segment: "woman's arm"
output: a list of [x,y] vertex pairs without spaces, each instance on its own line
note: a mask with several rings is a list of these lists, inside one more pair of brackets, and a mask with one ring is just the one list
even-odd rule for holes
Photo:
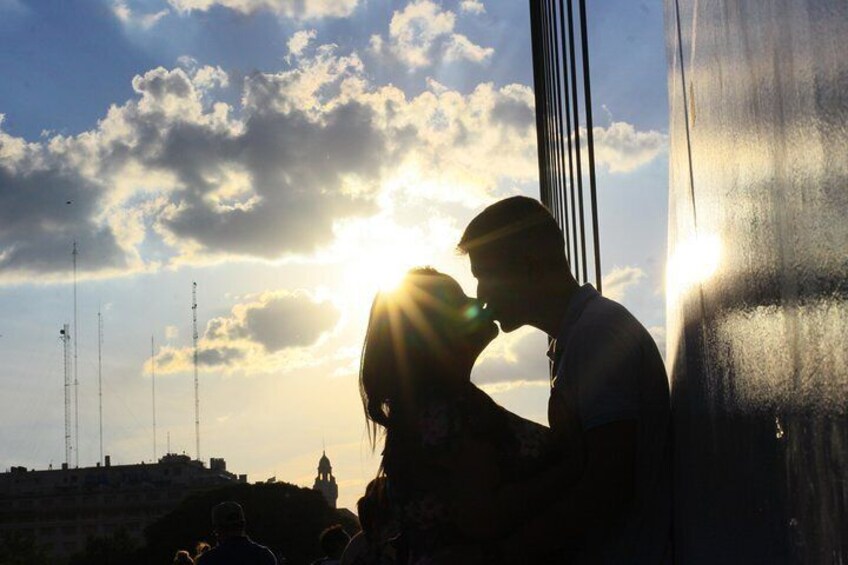
[[482,489],[474,484],[474,479],[470,478],[463,484],[453,485],[454,492],[446,500],[451,501],[452,517],[460,531],[469,538],[482,541],[498,538],[514,530],[544,510],[564,493],[567,487],[578,479],[582,471],[580,456],[565,457],[536,474],[518,482],[503,483],[494,488]]

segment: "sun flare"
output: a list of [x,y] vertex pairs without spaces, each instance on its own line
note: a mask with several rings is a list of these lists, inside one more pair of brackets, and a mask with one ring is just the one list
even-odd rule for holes
[[354,307],[369,306],[377,292],[395,290],[407,272],[414,267],[438,264],[438,250],[441,246],[438,241],[433,241],[433,232],[428,232],[427,228],[410,228],[399,225],[390,218],[379,217],[366,220],[352,221],[340,227],[337,233],[337,241],[341,242],[336,252],[341,259],[343,268],[340,286],[343,290],[344,301]]

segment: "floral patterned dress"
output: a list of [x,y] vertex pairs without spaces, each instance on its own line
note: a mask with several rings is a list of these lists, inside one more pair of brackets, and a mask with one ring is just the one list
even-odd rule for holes
[[554,462],[556,456],[550,431],[547,427],[522,418],[499,406],[483,392],[469,383],[463,394],[451,399],[433,399],[423,405],[417,413],[416,432],[402,438],[389,437],[384,455],[384,467],[388,480],[391,503],[403,534],[407,562],[414,565],[435,563],[434,556],[452,546],[473,543],[459,529],[452,517],[452,500],[445,500],[447,491],[439,486],[444,485],[473,488],[479,493],[492,491],[503,483],[526,481]]

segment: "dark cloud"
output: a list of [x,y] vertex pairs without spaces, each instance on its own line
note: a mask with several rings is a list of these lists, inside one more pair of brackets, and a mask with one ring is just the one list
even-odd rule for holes
[[526,100],[511,98],[501,98],[495,104],[492,111],[492,115],[494,120],[508,126],[521,130],[525,129],[535,123],[535,117],[534,108],[528,104]]
[[267,351],[274,352],[289,347],[307,346],[316,342],[321,334],[331,329],[339,319],[339,311],[330,302],[315,302],[305,294],[277,296],[257,307],[248,308],[245,314],[244,325],[246,333],[253,340],[263,345]]
[[547,339],[545,335],[538,332],[532,332],[523,337],[513,346],[512,351],[515,361],[509,361],[502,357],[490,357],[484,360],[475,367],[473,373],[473,381],[479,385],[524,381],[548,381],[550,369],[547,354]]
[[[283,365],[290,368],[307,359],[310,353],[296,350],[314,345],[323,334],[332,330],[339,319],[339,311],[329,302],[316,300],[306,292],[301,291],[291,292],[265,292],[254,301],[233,306],[230,315],[210,319],[199,343],[198,354],[198,364],[205,369],[218,369],[251,372],[275,370]],[[193,349],[189,347],[175,348],[166,346],[161,348],[156,357],[157,369],[162,374],[190,371],[193,363]],[[273,356],[290,349],[299,362],[285,355]]]
[[[248,119],[243,133],[237,136],[218,135],[210,137],[206,131],[191,125],[174,128],[163,141],[163,151],[149,164],[174,172],[186,188],[174,196],[178,212],[162,220],[167,229],[179,237],[195,241],[211,252],[219,251],[271,258],[287,253],[308,253],[331,240],[333,219],[374,211],[372,194],[346,194],[342,180],[347,174],[370,180],[378,175],[386,155],[385,138],[373,124],[372,110],[364,106],[351,102],[327,114],[321,123],[315,123],[300,112],[279,113],[268,111],[257,114]],[[228,167],[247,172],[256,203],[250,207],[222,210],[213,206],[207,196],[219,187],[206,181]]]
[[230,365],[244,358],[246,353],[243,350],[231,347],[207,347],[198,350],[198,365],[208,367],[214,367],[224,365]]
[[79,249],[78,268],[85,271],[97,271],[107,268],[122,268],[126,266],[126,258],[111,229],[94,221],[100,199],[103,193],[102,188],[82,177],[75,171],[51,166],[17,174],[0,163],[0,272],[28,271],[34,273],[71,272],[71,253],[73,241],[77,240]]
[[[392,160],[371,108],[351,101],[315,116],[279,102],[286,94],[274,89],[265,98],[253,95],[241,121],[232,120],[223,106],[212,107],[204,101],[205,92],[184,69],[167,70],[159,67],[133,79],[133,88],[140,97],[112,110],[96,129],[72,138],[53,137],[48,144],[29,144],[0,132],[0,265],[8,273],[66,273],[71,240],[80,241],[80,272],[109,268],[126,270],[139,242],[137,236],[125,250],[118,243],[121,238],[110,225],[107,204],[130,209],[140,201],[106,200],[116,192],[130,199],[137,190],[164,190],[169,198],[153,223],[171,245],[197,253],[227,253],[269,258],[290,254],[306,254],[331,241],[333,220],[374,211],[374,189],[384,163]],[[250,78],[248,88],[260,92],[263,82],[274,82],[264,74]],[[229,185],[235,174],[243,184],[234,193]],[[127,170],[143,171],[138,179],[127,178]],[[362,181],[354,190],[346,181],[353,177]]]
[[339,318],[339,312],[330,302],[318,301],[305,292],[271,292],[263,294],[256,302],[237,305],[230,316],[215,318],[208,322],[204,338],[208,343],[235,342],[243,340],[259,344],[269,353],[292,347],[304,347],[314,344],[322,334],[332,329]]

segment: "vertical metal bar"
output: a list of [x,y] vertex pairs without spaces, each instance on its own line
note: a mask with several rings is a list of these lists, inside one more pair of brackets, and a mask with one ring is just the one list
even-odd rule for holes
[[546,205],[550,202],[549,193],[549,187],[546,176],[547,172],[547,166],[545,154],[545,129],[543,80],[544,70],[541,55],[541,44],[540,11],[537,0],[529,0],[531,16],[531,28],[532,60],[534,71],[534,84],[535,112],[537,131],[537,149],[539,164],[540,198]]
[[550,151],[554,174],[552,184],[552,196],[550,209],[557,222],[561,224],[561,216],[559,208],[559,200],[561,189],[561,167],[556,149],[561,131],[557,109],[559,103],[555,81],[555,75],[557,68],[557,63],[554,51],[555,40],[554,31],[551,25],[552,20],[551,13],[551,0],[544,0],[543,9],[543,24],[546,31],[546,55],[550,63],[547,82],[549,91],[549,114],[548,118],[551,128]]
[[591,205],[591,210],[593,230],[593,237],[596,284],[597,291],[602,293],[602,278],[600,258],[599,228],[597,202],[593,134],[593,123],[590,78],[590,70],[588,50],[587,17],[586,13],[585,0],[580,0],[580,22],[582,45],[582,54],[584,94],[584,105],[586,116],[587,140],[588,159]]
[[575,159],[576,167],[578,202],[580,241],[580,263],[582,267],[582,276],[577,276],[581,283],[587,281],[585,234],[585,225],[583,195],[582,168],[582,157],[580,145],[578,100],[576,68],[576,60],[574,36],[573,11],[573,0],[567,0],[567,12],[571,70],[573,112],[575,147],[576,154]]
[[548,0],[541,0],[541,21],[543,33],[542,35],[543,41],[542,43],[546,70],[545,77],[546,106],[545,113],[547,128],[547,145],[546,149],[548,154],[550,175],[550,194],[548,207],[556,215],[556,208],[555,204],[557,191],[558,177],[556,154],[553,149],[556,132],[553,107],[555,102],[553,93],[552,74],[553,64],[551,58],[550,41],[550,30],[548,12]]
[[557,117],[559,132],[555,149],[560,163],[558,205],[560,224],[565,235],[566,251],[570,240],[568,233],[568,210],[566,194],[565,156],[563,138],[571,133],[567,130],[563,131],[563,116],[562,91],[561,87],[559,46],[561,42],[557,41],[563,29],[557,26],[556,7],[559,3],[561,13],[561,0],[557,2],[551,2],[552,47],[554,51],[554,76],[556,95],[556,104],[555,109]]
[[569,69],[566,42],[565,22],[562,1],[560,0],[560,14],[561,43],[563,55],[563,72],[565,96],[565,110],[567,129],[568,133],[567,138],[569,181],[569,192],[571,200],[571,227],[573,246],[573,254],[569,253],[569,262],[570,266],[574,271],[575,277],[577,277],[578,244],[576,207],[575,196],[575,184],[572,141],[571,108],[569,96],[569,78],[568,73]]

